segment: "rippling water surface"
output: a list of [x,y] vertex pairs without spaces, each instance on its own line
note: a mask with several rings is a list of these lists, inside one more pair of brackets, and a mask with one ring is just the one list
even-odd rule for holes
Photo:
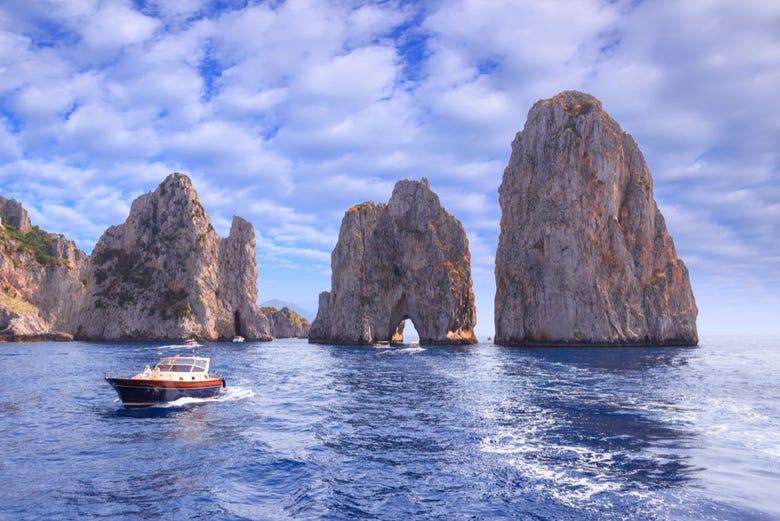
[[155,344],[46,343],[0,344],[0,451],[0,519],[444,519],[780,519],[780,338],[704,338],[699,348],[623,349],[512,349],[483,344],[472,347],[386,348],[310,345],[303,341],[205,345],[197,348],[227,380],[229,391],[216,401],[183,400],[163,407],[127,411],[102,377],[105,371],[136,371],[164,356],[192,353],[193,349]]

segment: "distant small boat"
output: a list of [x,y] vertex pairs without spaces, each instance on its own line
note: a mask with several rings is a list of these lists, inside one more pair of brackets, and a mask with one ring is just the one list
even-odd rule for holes
[[376,341],[372,344],[376,347],[385,347],[389,346],[389,341]]
[[244,342],[245,340],[246,339],[242,336],[237,335],[233,337],[232,342]]
[[152,371],[146,365],[145,372],[131,376],[119,376],[106,372],[105,379],[116,391],[125,407],[145,407],[176,400],[184,397],[205,399],[217,397],[226,384],[224,378],[209,373],[210,358],[187,356],[162,357]]
[[187,339],[184,341],[184,345],[189,346],[194,346],[198,345],[198,343],[196,339],[190,338],[191,339]]

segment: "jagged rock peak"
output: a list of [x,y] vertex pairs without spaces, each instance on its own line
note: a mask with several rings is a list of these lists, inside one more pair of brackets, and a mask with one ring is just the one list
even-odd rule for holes
[[568,90],[552,98],[539,101],[530,109],[525,126],[512,143],[512,153],[499,190],[502,218],[496,261],[495,342],[506,345],[562,344],[652,345],[697,344],[696,321],[697,311],[686,266],[677,255],[664,220],[653,198],[653,180],[638,145],[603,109],[601,103],[592,95]]
[[476,343],[473,330],[476,320],[470,268],[468,241],[462,225],[441,206],[438,196],[431,190],[427,179],[421,181],[403,180],[397,183],[388,204],[362,203],[348,209],[342,221],[337,244],[332,253],[332,291],[321,293],[318,313],[309,333],[309,342],[368,344],[378,341],[400,341],[405,320],[411,319],[423,343]]
[[224,339],[240,334],[250,340],[270,340],[269,322],[256,306],[257,284],[254,229],[249,222],[234,216],[230,236],[224,240],[219,238],[188,176],[176,172],[170,175],[152,192],[142,195],[133,202],[127,221],[122,225],[110,227],[100,238],[90,258],[87,305],[77,329],[77,337],[89,339],[177,339],[192,337],[208,340]]
[[591,111],[599,111],[603,112],[602,103],[595,97],[590,94],[574,90],[568,90],[562,92],[551,98],[537,102],[560,110],[569,115],[575,115],[586,114]]
[[2,219],[1,223],[8,224],[16,228],[20,233],[25,234],[32,230],[32,225],[27,212],[19,202],[13,199],[7,199],[3,197],[0,197],[0,216]]

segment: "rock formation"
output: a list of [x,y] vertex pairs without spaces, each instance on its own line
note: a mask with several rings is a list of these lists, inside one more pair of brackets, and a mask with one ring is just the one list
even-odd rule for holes
[[18,201],[11,199],[0,197],[0,216],[2,216],[2,222],[14,228],[21,234],[26,234],[32,231],[32,224],[26,211]]
[[590,95],[570,91],[536,103],[529,112],[527,122],[512,144],[512,153],[499,190],[502,214],[500,236],[496,259],[495,342],[502,345],[587,344],[623,345],[690,345],[698,342],[695,320],[697,311],[685,265],[678,256],[653,197],[653,181],[642,154],[633,139],[603,110],[599,101]]
[[263,314],[267,316],[271,325],[271,336],[275,338],[307,338],[310,330],[310,323],[304,318],[294,311],[285,306],[280,309],[272,307],[260,307]]
[[205,340],[229,339],[239,334],[250,340],[270,340],[269,322],[256,305],[257,295],[257,274],[254,231],[251,223],[234,216],[229,237],[220,240],[187,175],[175,173],[167,177],[154,192],[145,194],[134,201],[127,222],[104,231],[91,256],[87,277],[87,302],[75,330],[77,338],[110,340],[129,339],[178,339],[193,337]]
[[388,204],[363,203],[348,209],[342,222],[337,245],[332,253],[332,291],[320,293],[318,313],[309,333],[309,342],[360,344],[369,344],[378,341],[400,341],[405,318],[411,320],[424,343],[476,343],[473,331],[476,317],[470,270],[470,257],[467,238],[461,223],[443,209],[437,196],[431,191],[427,180],[417,181],[404,180],[397,183]]
[[0,316],[0,340],[72,340],[72,325],[77,317],[86,293],[83,276],[87,263],[87,255],[61,235],[48,233],[32,225],[27,213],[20,203],[0,197]]

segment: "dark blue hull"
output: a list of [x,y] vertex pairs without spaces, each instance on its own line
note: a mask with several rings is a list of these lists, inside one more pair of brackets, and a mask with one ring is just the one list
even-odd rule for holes
[[177,382],[173,381],[118,378],[106,377],[106,381],[116,390],[125,407],[145,407],[177,400],[181,398],[194,398],[205,399],[217,397],[225,386],[223,378],[214,378],[201,382]]

